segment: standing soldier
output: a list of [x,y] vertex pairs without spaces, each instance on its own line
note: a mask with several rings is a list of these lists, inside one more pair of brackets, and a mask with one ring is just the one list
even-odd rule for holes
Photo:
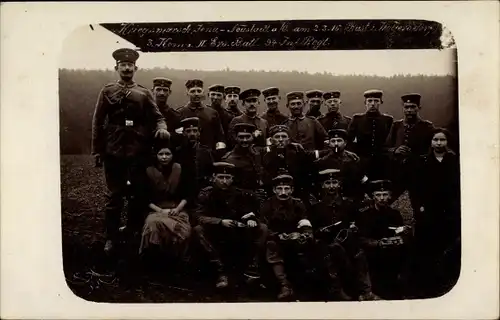
[[225,91],[225,99],[227,106],[227,111],[233,115],[233,117],[239,116],[243,114],[242,113],[238,106],[239,100],[239,95],[241,91],[240,87],[234,86],[226,86]]
[[311,90],[306,92],[306,96],[308,100],[309,108],[309,109],[306,114],[306,116],[308,116],[316,118],[320,117],[322,115],[321,111],[321,107],[323,102],[323,92],[320,90]]
[[150,90],[136,83],[133,79],[134,75],[137,70],[136,62],[139,57],[138,51],[124,48],[114,51],[112,55],[116,62],[115,69],[120,76],[120,80],[106,85],[100,92],[93,117],[92,130],[92,153],[95,158],[96,166],[100,166],[103,160],[106,183],[108,189],[105,215],[106,235],[105,252],[111,251],[119,229],[120,217],[124,204],[124,198],[128,193],[131,197],[129,201],[127,225],[132,233],[139,230],[143,222],[142,210],[144,197],[140,191],[145,178],[145,167],[151,151],[150,145],[152,133],[156,130],[155,137],[162,139],[168,139],[170,135],[163,117],[155,102]]
[[192,205],[194,202],[200,190],[210,184],[209,178],[212,174],[213,162],[212,154],[210,149],[199,142],[200,137],[199,124],[199,119],[195,117],[191,118],[187,118],[181,121],[180,126],[182,129],[183,139],[181,144],[176,149],[174,153],[174,159],[181,165],[183,181],[188,181],[187,188],[188,205]]
[[224,94],[225,90],[224,86],[219,84],[215,84],[208,88],[208,96],[211,102],[210,107],[218,112],[219,118],[221,122],[225,137],[226,141],[228,141],[229,134],[228,133],[229,125],[234,116],[227,110],[223,107],[222,103],[224,99]]
[[253,125],[257,128],[254,133],[254,144],[261,146],[265,146],[269,128],[267,121],[263,119],[257,115],[257,108],[260,103],[259,98],[261,94],[260,90],[256,89],[247,89],[240,94],[240,100],[243,102],[244,112],[241,116],[234,117],[229,126],[229,131],[234,130],[234,126],[239,123],[244,123]]
[[418,209],[415,203],[415,184],[409,183],[408,170],[404,168],[410,168],[418,160],[419,156],[426,155],[429,150],[429,144],[434,126],[430,121],[421,119],[419,115],[421,95],[417,93],[406,94],[401,97],[402,101],[404,118],[396,121],[393,124],[386,143],[393,170],[392,174],[392,178],[395,183],[395,187],[393,201],[397,200],[403,191],[408,189],[412,207],[415,213]]
[[330,291],[334,298],[341,300],[352,300],[343,289],[351,280],[355,280],[351,292],[356,294],[359,300],[378,300],[377,296],[372,293],[368,265],[365,254],[360,245],[355,224],[357,206],[349,198],[343,197],[342,186],[342,177],[339,170],[330,168],[319,172],[322,191],[320,201],[313,206],[310,218],[321,256],[326,258],[325,261],[329,276],[332,281]]
[[331,91],[323,93],[323,97],[327,106],[327,114],[318,117],[318,121],[322,124],[325,130],[340,129],[347,130],[352,118],[341,114],[340,109],[342,102],[340,98],[340,91]]
[[290,133],[290,137],[293,142],[301,144],[307,150],[320,150],[324,149],[324,141],[327,139],[328,135],[322,125],[314,117],[308,116],[304,116],[303,112],[304,104],[304,92],[291,92],[287,94],[287,107],[290,109],[291,117],[282,124],[286,125],[289,129]]
[[291,298],[293,294],[293,290],[286,271],[297,268],[302,271],[307,266],[310,250],[313,245],[312,231],[312,227],[310,222],[307,218],[306,208],[300,199],[292,197],[293,189],[293,177],[286,175],[281,175],[273,178],[274,190],[273,188],[274,195],[265,201],[260,212],[261,216],[269,231],[268,239],[266,245],[266,254],[267,262],[271,264],[275,276],[279,283],[281,289],[278,295],[278,300],[287,300]]
[[399,211],[389,206],[391,195],[392,183],[388,180],[377,180],[371,182],[369,192],[373,202],[367,207],[360,209],[356,222],[359,229],[360,242],[367,255],[374,292],[383,298],[389,300],[402,298],[404,286],[404,273],[407,263],[408,237],[410,233],[410,228],[404,225],[403,219]]
[[252,144],[254,137],[254,133],[256,129],[254,125],[246,123],[239,123],[234,126],[233,131],[235,135],[236,145],[233,150],[232,150],[222,157],[222,161],[233,164],[235,167],[234,172],[235,186],[247,190],[254,191],[262,188],[263,184],[262,178],[263,172],[261,151]]
[[281,100],[279,93],[279,89],[275,87],[270,87],[262,91],[262,95],[264,96],[264,100],[267,106],[267,111],[261,117],[266,120],[270,128],[276,125],[280,125],[289,118],[283,114],[279,110],[279,103]]
[[186,81],[187,94],[190,100],[188,104],[178,109],[182,119],[194,117],[199,118],[200,134],[200,143],[206,146],[212,150],[217,150],[226,148],[224,133],[218,113],[213,108],[205,107],[202,103],[204,96],[203,81],[198,79],[194,79]]
[[342,129],[334,129],[329,131],[328,152],[314,163],[318,171],[332,168],[340,170],[342,176],[343,188],[344,193],[358,202],[364,199],[364,193],[361,187],[368,179],[365,175],[358,156],[355,153],[345,150],[347,139],[347,132]]
[[383,103],[382,98],[383,92],[380,90],[369,90],[364,93],[366,112],[362,114],[355,114],[348,128],[348,144],[351,143],[355,144],[352,149],[361,159],[362,164],[370,180],[376,180],[384,177],[388,174],[386,154],[384,149],[386,140],[393,122],[393,117],[386,114],[382,114],[379,110],[381,104]]
[[246,266],[245,274],[249,280],[259,278],[259,254],[264,247],[267,236],[267,226],[259,222],[258,212],[259,206],[257,201],[253,194],[237,188],[232,184],[234,166],[228,163],[218,162],[214,164],[214,180],[213,185],[202,189],[198,197],[198,205],[195,213],[197,225],[194,229],[194,233],[218,274],[216,288],[224,288],[228,286],[227,272],[221,256],[221,250],[233,249],[230,256],[245,258]]
[[160,111],[165,119],[168,129],[171,134],[175,133],[175,130],[179,128],[181,117],[178,111],[175,110],[168,105],[168,99],[172,92],[171,90],[172,80],[162,77],[157,77],[153,79],[153,86],[152,90],[154,95],[156,104],[157,104]]

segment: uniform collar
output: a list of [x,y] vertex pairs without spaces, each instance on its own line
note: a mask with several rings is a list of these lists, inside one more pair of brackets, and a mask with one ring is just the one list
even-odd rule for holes
[[250,120],[255,120],[259,118],[257,114],[253,117],[248,116],[246,113],[243,113],[243,117]]
[[326,114],[328,115],[328,116],[332,118],[339,119],[342,117],[342,116],[340,112],[331,112]]
[[117,83],[121,86],[129,88],[134,87],[136,85],[135,81],[132,80],[130,83],[126,84],[125,84],[123,80],[118,80]]
[[190,102],[188,102],[188,105],[187,105],[189,109],[195,110],[198,109],[203,109],[204,107],[202,103],[201,103],[198,105],[194,105]]
[[303,113],[301,116],[297,117],[291,116],[291,120],[298,120],[296,119],[300,120],[302,120],[306,117],[305,116]]
[[417,118],[414,123],[409,123],[405,120],[407,119],[403,117],[403,125],[406,126],[412,126],[416,125],[423,120],[419,117],[421,116],[417,116]]

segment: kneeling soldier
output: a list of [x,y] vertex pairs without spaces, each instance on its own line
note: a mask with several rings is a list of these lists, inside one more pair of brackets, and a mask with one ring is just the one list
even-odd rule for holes
[[391,196],[391,182],[387,180],[377,180],[370,183],[370,191],[373,202],[367,207],[360,209],[356,222],[359,229],[359,233],[361,244],[367,255],[371,278],[373,282],[374,291],[385,299],[397,299],[401,297],[403,286],[403,268],[406,263],[407,248],[410,232],[410,227],[405,225],[402,217],[399,211],[390,207],[389,203]]
[[305,207],[302,201],[299,199],[291,197],[293,190],[293,177],[289,175],[279,175],[274,180],[274,195],[263,203],[261,214],[269,229],[269,236],[266,245],[266,252],[267,260],[272,266],[274,274],[282,287],[277,299],[282,300],[291,298],[293,291],[285,273],[284,262],[290,257],[296,257],[309,252],[308,249],[312,243],[312,230],[311,223],[307,220]]
[[355,287],[353,291],[359,296],[359,300],[375,300],[380,299],[371,292],[371,285],[365,253],[360,247],[355,223],[356,209],[352,200],[343,196],[340,169],[327,169],[319,172],[322,189],[320,201],[314,205],[310,216],[314,231],[315,238],[324,262],[319,262],[326,265],[331,284],[329,292],[334,300],[352,300],[343,290],[345,283],[350,279],[354,280]]
[[194,233],[204,250],[208,254],[210,261],[215,267],[218,273],[217,288],[223,288],[228,286],[228,279],[225,268],[220,256],[221,249],[227,249],[229,244],[238,248],[239,252],[233,255],[238,256],[243,252],[249,256],[243,256],[248,262],[245,276],[252,279],[259,278],[259,253],[263,249],[267,235],[267,225],[258,222],[257,214],[259,207],[258,201],[252,193],[237,188],[232,186],[234,165],[217,161],[214,165],[214,185],[202,189],[198,197],[198,206],[196,210],[196,219],[198,224],[194,229]]

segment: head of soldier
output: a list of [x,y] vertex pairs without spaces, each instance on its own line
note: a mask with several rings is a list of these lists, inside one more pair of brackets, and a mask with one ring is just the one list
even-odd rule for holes
[[193,80],[188,80],[185,85],[186,87],[186,92],[189,98],[191,104],[200,104],[204,98],[204,90],[203,88],[204,84],[202,80],[198,79],[191,79]]
[[319,90],[312,90],[305,93],[308,100],[309,107],[311,111],[319,111],[323,102],[323,92]]
[[416,120],[420,111],[421,106],[420,105],[421,95],[417,93],[413,93],[411,94],[406,94],[401,97],[402,101],[404,118],[409,122],[412,122]]
[[334,196],[340,194],[341,190],[341,185],[340,170],[336,169],[326,169],[319,172],[319,175],[322,181],[322,188],[324,196]]
[[431,145],[431,149],[436,153],[445,153],[448,149],[448,145],[451,135],[449,131],[447,129],[443,128],[437,128],[432,132]]
[[213,178],[213,182],[215,187],[222,190],[226,190],[230,188],[233,182],[234,176],[234,165],[229,163],[223,162],[215,162],[213,165],[214,169]]
[[256,89],[247,89],[241,93],[239,97],[242,102],[245,114],[251,117],[253,117],[257,115],[257,109],[260,104],[260,100],[259,99],[261,94],[260,90]]
[[303,113],[304,103],[304,93],[302,92],[291,92],[287,94],[287,107],[289,108],[290,112],[293,117],[301,117]]
[[279,89],[275,87],[269,87],[271,88],[264,89],[262,92],[268,111],[273,112],[274,112],[279,109],[278,108],[281,98],[279,94]]
[[370,183],[371,195],[374,202],[376,208],[383,208],[388,207],[391,199],[392,194],[391,189],[391,181],[387,180],[378,180]]
[[165,104],[167,101],[171,93],[171,88],[172,80],[166,78],[162,78],[158,77],[158,78],[153,79],[153,88],[152,90],[157,104]]
[[367,113],[378,113],[380,108],[380,105],[384,103],[382,99],[383,93],[381,90],[373,89],[374,90],[369,90],[364,92],[364,98],[366,110]]
[[139,58],[139,54],[136,50],[125,48],[114,51],[112,55],[116,62],[115,69],[118,73],[121,79],[122,80],[128,82],[132,80],[137,69],[136,62]]
[[273,179],[273,191],[278,200],[283,201],[290,199],[294,190],[293,187],[293,177],[287,174],[281,174],[283,175],[279,175]]
[[167,167],[171,165],[173,159],[173,155],[171,147],[169,140],[165,139],[157,139],[159,140],[155,141],[153,149],[155,156],[157,164],[161,167]]
[[239,123],[234,126],[234,130],[235,138],[237,146],[244,149],[248,148],[252,145],[254,138],[254,132],[257,130],[255,126],[251,124],[245,123]]
[[181,121],[182,131],[183,136],[185,137],[188,142],[193,143],[198,142],[200,137],[199,124],[199,118],[197,117],[192,117],[190,118],[186,118]]
[[328,113],[338,113],[340,109],[342,101],[341,102],[340,96],[340,92],[338,91],[331,91],[323,93],[323,97],[326,105]]
[[241,91],[240,87],[234,86],[230,86],[225,88],[225,101],[228,107],[231,108],[237,108],[239,100],[239,95]]
[[209,87],[208,92],[208,96],[210,100],[212,106],[219,107],[221,106],[224,99],[224,89],[225,89],[223,85],[220,85],[216,84],[218,85],[213,85]]
[[282,149],[286,147],[290,142],[288,127],[284,125],[277,125],[275,126],[274,126],[269,129],[269,133],[271,140],[272,145],[273,145],[279,149]]
[[345,150],[347,137],[347,131],[346,131],[342,129],[333,129],[328,132],[329,135],[328,146],[334,153],[341,153]]

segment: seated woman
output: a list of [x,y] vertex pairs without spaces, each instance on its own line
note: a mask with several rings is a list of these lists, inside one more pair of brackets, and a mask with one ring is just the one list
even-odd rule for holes
[[158,268],[161,264],[156,263],[158,258],[173,258],[174,261],[182,261],[186,254],[188,241],[191,231],[189,215],[183,210],[187,202],[184,198],[183,193],[184,188],[181,179],[181,166],[173,161],[173,156],[171,148],[167,141],[156,141],[154,148],[154,164],[146,169],[147,181],[145,188],[145,192],[149,197],[149,208],[152,210],[147,217],[143,226],[141,243],[139,250],[139,254],[148,259]]

